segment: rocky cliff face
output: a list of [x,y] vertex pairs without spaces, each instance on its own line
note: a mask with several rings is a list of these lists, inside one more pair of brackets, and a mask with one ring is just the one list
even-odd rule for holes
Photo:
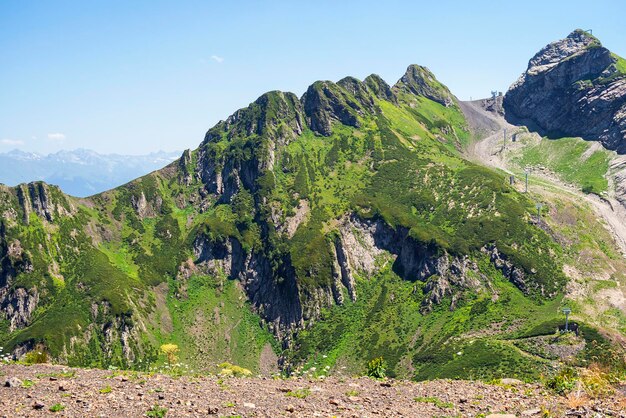
[[579,136],[589,140],[599,140],[606,148],[626,154],[626,67],[623,60],[602,46],[596,38],[581,30],[576,30],[566,38],[547,45],[532,58],[525,73],[511,86],[504,99],[504,106],[506,117],[511,123],[524,124],[544,135],[557,137],[568,136]]

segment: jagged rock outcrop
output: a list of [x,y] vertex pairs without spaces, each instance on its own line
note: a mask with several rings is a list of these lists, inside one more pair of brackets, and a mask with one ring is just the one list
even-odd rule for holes
[[17,195],[24,214],[24,222],[28,223],[28,216],[31,211],[33,211],[38,215],[50,222],[53,220],[45,183],[37,182],[39,183],[30,183],[26,185],[20,185],[17,189]]
[[9,321],[9,331],[28,326],[39,301],[39,290],[35,287],[29,290],[22,287],[13,288],[13,280],[21,273],[27,274],[33,271],[33,266],[29,256],[21,247],[21,243],[17,240],[7,243],[4,222],[0,223],[0,315]]
[[410,65],[402,77],[393,87],[394,92],[401,92],[425,97],[447,107],[454,103],[454,97],[446,87],[437,81],[435,77],[429,69],[425,67],[417,65]]
[[21,287],[7,291],[0,290],[0,311],[9,322],[9,331],[11,332],[19,328],[23,328],[29,325],[33,313],[39,301],[39,293],[37,288],[27,290]]
[[246,253],[237,239],[231,238],[219,240],[214,240],[201,233],[194,242],[194,254],[196,258],[195,263],[206,272],[214,274],[218,273],[224,274],[230,279],[236,279],[240,280],[253,308],[268,324],[271,330],[284,344],[288,344],[294,332],[302,327],[305,314],[300,301],[300,296],[295,273],[288,262],[283,262],[279,271],[275,272],[272,268],[269,261],[263,254],[253,251]]
[[131,196],[131,203],[137,214],[140,219],[148,218],[149,217],[153,217],[160,213],[163,202],[162,198],[156,195],[152,201],[148,201],[144,192],[142,191],[138,196],[134,195]]
[[[297,97],[292,93],[273,91],[263,95],[248,107],[237,111],[226,120],[220,122],[208,131],[198,151],[198,159],[195,171],[204,184],[208,193],[219,195],[222,202],[228,202],[242,185],[253,192],[258,187],[257,180],[262,173],[272,169],[277,156],[276,152],[281,150],[292,140],[302,133],[305,126],[305,118],[302,105]],[[228,155],[221,154],[212,145],[225,137],[230,141],[255,135],[258,139],[254,143],[250,141],[242,148],[235,149]]]
[[[348,126],[356,127],[360,127],[359,115],[364,114],[365,110],[362,104],[349,95],[339,85],[329,81],[318,81],[310,86],[302,97],[302,101],[308,124],[311,130],[324,136],[329,136],[332,132],[332,122],[336,121]],[[344,79],[344,84],[360,85],[360,82],[356,83]]]
[[178,162],[178,167],[180,171],[180,183],[186,186],[188,186],[192,183],[193,179],[192,173],[194,172],[192,165],[192,158],[191,151],[188,149],[183,152],[183,153]]
[[396,104],[397,98],[391,87],[379,76],[376,74],[372,74],[365,78],[364,83],[372,92],[376,97],[382,100],[387,100]]
[[[426,296],[423,301],[422,308],[424,312],[430,311],[434,305],[438,304],[447,296],[452,296],[453,304],[451,309],[462,292],[469,289],[477,291],[485,287],[478,279],[478,266],[466,256],[452,256],[433,245],[426,245],[413,239],[406,228],[392,228],[379,219],[366,220],[353,215],[344,219],[340,227],[340,239],[335,241],[339,263],[346,266],[342,269],[342,280],[348,289],[352,289],[351,296],[356,297],[351,271],[355,269],[371,276],[378,268],[377,258],[386,253],[394,258],[392,269],[405,280],[426,282],[425,290]],[[468,274],[471,270],[474,274]]]
[[343,88],[356,98],[356,99],[367,112],[374,112],[375,105],[373,97],[366,84],[357,79],[353,77],[345,77],[337,82],[337,86],[338,85]]
[[622,153],[626,153],[626,77],[623,59],[618,57],[602,46],[596,38],[581,30],[576,30],[566,38],[547,45],[532,58],[525,73],[511,86],[504,99],[504,106],[506,117],[511,123],[524,124],[543,135],[558,137],[567,136],[579,136],[588,140],[598,140],[607,148]]

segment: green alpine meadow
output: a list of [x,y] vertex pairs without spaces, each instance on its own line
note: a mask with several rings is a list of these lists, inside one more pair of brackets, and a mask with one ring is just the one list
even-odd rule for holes
[[[506,378],[530,382],[543,381],[556,391],[568,391],[568,369],[595,367],[606,369],[615,380],[626,371],[623,347],[626,323],[622,291],[626,285],[626,264],[617,227],[599,214],[610,202],[616,212],[626,199],[626,182],[619,153],[626,149],[624,59],[606,50],[594,36],[578,30],[534,56],[524,74],[504,96],[462,103],[425,66],[411,65],[392,87],[379,76],[313,82],[302,96],[271,90],[208,130],[200,145],[165,167],[109,191],[84,198],[71,197],[52,184],[34,182],[11,187],[0,185],[0,346],[5,360],[37,364],[40,360],[69,366],[143,371],[172,369],[233,375],[304,376],[362,375],[423,381],[442,378],[491,381]],[[566,330],[564,308],[572,310]],[[578,107],[584,100],[596,110]]]

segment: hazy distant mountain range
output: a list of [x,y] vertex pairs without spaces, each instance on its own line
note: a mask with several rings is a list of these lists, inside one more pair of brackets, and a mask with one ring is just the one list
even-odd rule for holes
[[40,180],[60,186],[63,191],[71,195],[83,197],[95,194],[115,187],[167,165],[181,155],[181,151],[166,152],[161,151],[144,155],[99,154],[91,150],[83,149],[68,151],[64,150],[56,153],[45,155],[17,150],[0,154],[0,182],[12,186],[22,183]]

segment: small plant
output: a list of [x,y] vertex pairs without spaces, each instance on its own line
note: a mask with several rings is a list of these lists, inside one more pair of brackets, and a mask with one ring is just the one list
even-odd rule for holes
[[413,399],[417,402],[424,403],[430,403],[438,407],[447,409],[455,407],[453,406],[455,405],[451,402],[446,402],[436,397],[417,397]]
[[304,389],[298,389],[294,391],[288,391],[285,396],[293,397],[301,399],[306,399],[311,393],[310,389],[306,388],[302,388]]
[[112,390],[111,386],[107,385],[107,386],[99,390],[99,393],[103,394],[107,394],[112,392]]
[[220,375],[225,376],[246,377],[252,375],[252,372],[248,369],[226,362],[219,365],[222,369],[220,372]]
[[176,354],[180,351],[178,345],[169,343],[168,344],[164,344],[160,346],[160,349],[163,354],[165,354],[168,362],[169,367],[170,366],[177,361],[178,358]]
[[233,407],[235,407],[236,404],[234,402],[228,401],[223,403],[223,406],[228,408]]
[[25,379],[22,383],[22,387],[25,388],[30,388],[34,386],[35,384],[35,382],[29,379]]
[[48,362],[48,355],[43,347],[39,347],[34,350],[30,351],[24,355],[23,362],[26,364],[40,364]]
[[356,390],[350,390],[346,392],[346,396],[358,396],[359,394],[360,393]]
[[582,371],[580,378],[580,382],[584,388],[586,393],[593,398],[599,398],[611,395],[614,391],[611,381],[610,371],[609,371],[603,366],[594,363]]
[[64,410],[65,408],[65,406],[63,404],[57,403],[53,405],[49,408],[50,413],[51,412],[60,412]]
[[383,357],[377,357],[370,361],[367,365],[367,376],[378,379],[384,379],[386,376],[386,370],[387,366],[386,362]]
[[583,406],[587,406],[590,402],[589,397],[585,393],[578,390],[567,395],[565,403],[569,409],[577,409]]
[[576,382],[578,378],[578,372],[572,367],[564,367],[558,371],[555,375],[546,381],[546,387],[552,390],[561,395],[565,395],[575,388]]
[[65,371],[54,373],[42,373],[36,374],[36,377],[39,378],[53,377],[56,378],[65,378],[70,379],[75,377],[76,376],[76,372],[72,370],[73,371]]
[[154,404],[146,413],[146,416],[150,418],[161,418],[165,417],[168,411],[168,409],[160,406],[158,404]]

